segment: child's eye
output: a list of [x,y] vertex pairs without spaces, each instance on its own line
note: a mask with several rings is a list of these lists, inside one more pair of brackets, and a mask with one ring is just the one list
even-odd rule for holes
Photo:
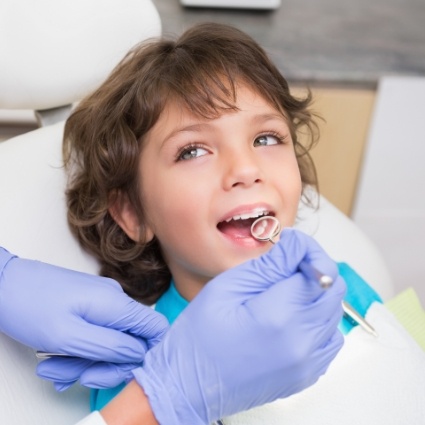
[[274,134],[263,134],[265,135],[258,136],[254,141],[254,147],[275,145],[279,144],[283,142],[283,138],[281,136]]
[[203,156],[207,154],[208,154],[208,152],[204,147],[196,145],[192,145],[184,147],[180,150],[179,151],[177,155],[177,161],[187,160]]

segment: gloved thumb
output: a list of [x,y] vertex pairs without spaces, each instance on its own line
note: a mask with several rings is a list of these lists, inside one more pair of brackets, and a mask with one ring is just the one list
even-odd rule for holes
[[257,267],[267,281],[273,283],[283,279],[292,275],[299,270],[301,261],[305,261],[309,263],[324,274],[328,275],[335,279],[338,275],[338,270],[335,263],[312,237],[298,230],[287,228],[281,232],[279,241],[266,253],[256,260]]
[[265,291],[275,284],[286,279],[299,271],[301,261],[307,261],[324,274],[328,275],[333,279],[337,279],[338,273],[336,265],[313,238],[297,230],[288,228],[281,233],[280,240],[267,252],[258,258],[250,260],[224,272],[213,278],[198,296],[207,297],[221,303],[233,303],[239,297],[241,302]]

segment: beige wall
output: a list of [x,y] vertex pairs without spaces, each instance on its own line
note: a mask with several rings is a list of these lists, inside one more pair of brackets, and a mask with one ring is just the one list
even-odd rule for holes
[[[351,213],[359,172],[375,99],[375,90],[371,89],[320,87],[311,87],[314,99],[313,110],[325,120],[319,120],[320,136],[319,142],[311,152],[317,168],[319,180],[319,187],[322,194],[348,216]],[[300,87],[294,86],[292,91],[296,95],[301,95],[304,90]]]

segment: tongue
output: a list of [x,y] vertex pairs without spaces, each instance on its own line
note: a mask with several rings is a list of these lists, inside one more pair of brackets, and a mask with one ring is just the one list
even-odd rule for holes
[[222,222],[218,224],[218,228],[220,231],[228,236],[235,238],[245,238],[252,237],[251,230],[251,226],[254,220],[255,219],[245,219],[243,220],[232,220],[228,222]]

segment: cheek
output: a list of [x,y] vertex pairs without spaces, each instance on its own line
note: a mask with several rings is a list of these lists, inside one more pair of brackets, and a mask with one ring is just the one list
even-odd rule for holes
[[[296,159],[286,164],[285,170],[279,181],[281,195],[285,204],[285,208],[288,213],[288,219],[294,221],[295,221],[298,211],[299,204],[301,197],[303,188],[302,183],[300,171]],[[292,222],[287,224],[293,224]]]
[[146,221],[151,228],[154,234],[157,235],[159,226],[173,222],[173,216],[171,213],[174,209],[174,199],[165,191],[158,188],[162,187],[158,184],[153,187],[148,191],[143,191],[142,202],[145,214]]
[[296,168],[296,184],[294,184],[294,190],[298,199],[301,198],[302,192],[303,187],[302,182],[301,174],[297,163]]
[[294,199],[295,213],[297,212],[300,199],[301,199],[303,188],[301,176],[298,164],[296,164],[296,170],[294,174],[294,179],[293,177],[294,182],[293,186],[292,195]]
[[296,190],[300,197],[302,190],[302,182],[300,168],[294,151],[293,156],[293,157],[291,161],[291,172],[293,177],[294,185],[294,190]]
[[142,199],[146,220],[153,232],[160,240],[164,237],[173,237],[174,233],[178,233],[188,229],[201,213],[202,207],[205,203],[206,192],[194,182],[185,182],[180,179],[173,178],[169,179],[158,178],[153,186],[145,185],[142,191]]
[[300,170],[295,156],[289,160],[286,160],[283,164],[275,165],[274,170],[280,170],[282,186],[286,188],[285,191],[290,193],[295,196],[300,196],[302,191],[302,183]]

